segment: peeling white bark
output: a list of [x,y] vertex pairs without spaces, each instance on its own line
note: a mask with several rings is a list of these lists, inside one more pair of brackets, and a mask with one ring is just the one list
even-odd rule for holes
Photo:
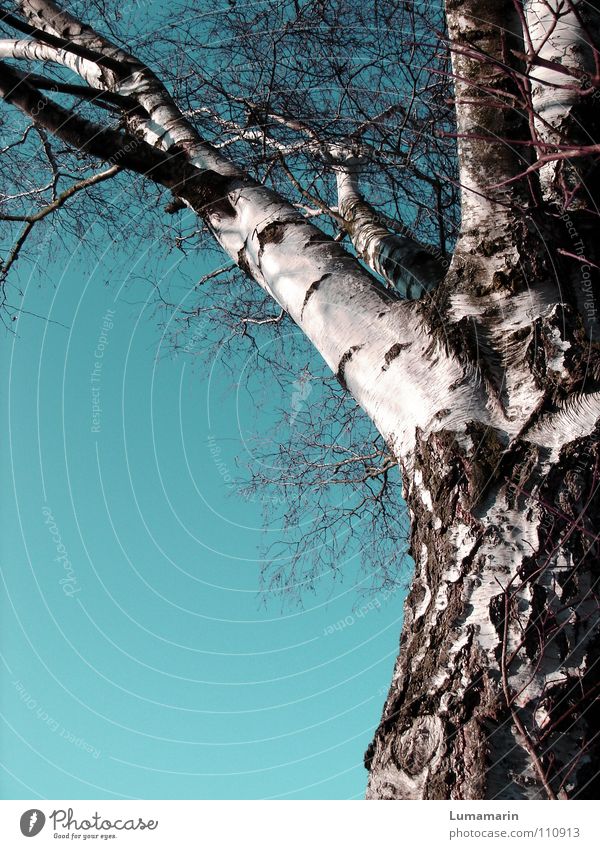
[[528,441],[541,447],[550,448],[552,452],[551,459],[557,460],[561,447],[570,441],[584,438],[592,434],[600,418],[600,392],[595,392],[573,394],[556,413],[542,415],[531,429],[526,432],[525,437]]

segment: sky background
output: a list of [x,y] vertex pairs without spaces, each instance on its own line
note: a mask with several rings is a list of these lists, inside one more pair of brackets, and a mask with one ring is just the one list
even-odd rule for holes
[[[368,581],[353,558],[340,565],[345,579],[335,584],[325,573],[301,609],[259,593],[260,546],[265,542],[261,499],[243,497],[235,486],[257,429],[272,430],[277,409],[296,402],[274,387],[252,395],[217,354],[208,368],[191,354],[175,353],[154,316],[153,291],[142,270],[150,257],[154,278],[169,285],[207,271],[206,258],[193,252],[187,259],[148,239],[123,255],[112,245],[96,260],[85,246],[86,236],[80,241],[67,237],[50,262],[43,243],[35,254],[44,262],[21,262],[22,308],[43,318],[20,313],[13,334],[2,333],[2,427],[1,584],[0,795],[4,798],[311,798],[362,798],[367,776],[361,760],[380,717],[398,647],[403,590],[372,597],[362,592]],[[93,431],[93,387],[101,409]],[[268,528],[273,539],[282,537],[278,527]],[[319,403],[315,393],[305,403]]]

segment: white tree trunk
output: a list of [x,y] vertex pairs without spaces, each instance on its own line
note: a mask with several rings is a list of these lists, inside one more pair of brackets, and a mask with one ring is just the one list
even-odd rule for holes
[[[411,546],[417,569],[406,605],[400,652],[380,726],[365,758],[370,771],[368,798],[433,799],[595,797],[599,787],[587,784],[597,773],[598,753],[597,697],[600,682],[598,658],[598,542],[600,451],[597,425],[600,403],[597,391],[572,395],[559,412],[521,417],[522,434],[512,434],[468,414],[464,429],[446,428],[418,439],[410,464],[402,464],[412,529]],[[523,369],[539,369],[538,380],[553,392],[569,351],[569,378],[587,361],[574,333],[564,331],[572,316],[559,304],[535,322],[525,336],[531,343],[537,334],[537,349],[523,359]],[[470,259],[459,256],[456,265],[465,271]],[[478,332],[485,335],[485,323],[479,323]]]
[[[373,280],[344,250],[303,218],[295,208],[271,191],[242,174],[238,168],[204,142],[182,116],[163,86],[146,66],[46,0],[21,0],[20,5],[33,23],[72,44],[93,50],[123,64],[123,71],[101,68],[90,59],[65,57],[65,51],[44,48],[44,55],[74,69],[93,87],[133,96],[151,114],[151,121],[134,118],[131,129],[167,152],[176,145],[185,151],[188,162],[199,171],[195,177],[170,186],[173,193],[202,216],[225,251],[281,305],[308,336],[329,366],[375,423],[399,458],[412,450],[416,432],[428,433],[464,420],[465,410],[476,407],[482,419],[494,418],[472,369],[466,381],[460,358],[445,351],[443,343],[435,344],[436,357],[427,363],[423,355],[432,342],[423,331],[419,313]],[[41,48],[3,42],[4,55],[29,58]],[[439,416],[439,400],[444,400],[444,416]]]
[[[594,704],[599,684],[597,657],[597,544],[593,523],[598,520],[600,361],[584,335],[578,300],[560,290],[551,256],[540,250],[540,232],[553,244],[565,236],[559,217],[536,206],[541,193],[535,181],[513,181],[533,160],[528,115],[506,106],[518,95],[511,66],[523,73],[524,36],[513,0],[447,0],[447,13],[455,76],[462,192],[462,231],[449,272],[429,299],[407,303],[378,283],[341,248],[273,192],[256,183],[201,139],[148,68],[45,0],[24,0],[19,4],[33,23],[66,42],[49,48],[2,42],[0,52],[26,60],[42,48],[49,59],[72,67],[90,86],[135,98],[147,114],[131,118],[128,130],[148,143],[123,162],[138,171],[147,170],[206,221],[224,250],[289,313],[382,433],[401,467],[411,517],[416,576],[408,601],[400,654],[381,723],[368,754],[370,798],[532,798],[583,793],[590,759],[597,759]],[[400,280],[408,295],[416,283],[425,291],[434,278],[425,263],[418,274],[414,242],[391,243],[387,230],[380,231],[351,174],[339,171],[340,206],[353,224],[356,250],[387,280]],[[104,156],[86,122],[66,122],[48,106],[37,118],[68,142]],[[5,96],[31,114],[32,92],[24,84]],[[105,135],[108,143],[124,146],[124,138]],[[73,57],[67,43],[88,50]],[[110,59],[109,67],[89,51]]]

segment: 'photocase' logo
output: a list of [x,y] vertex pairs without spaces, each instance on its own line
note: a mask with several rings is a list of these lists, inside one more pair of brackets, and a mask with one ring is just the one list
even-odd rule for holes
[[20,821],[20,828],[23,835],[27,837],[35,836],[40,833],[44,826],[45,822],[45,815],[40,809],[30,809],[22,814]]

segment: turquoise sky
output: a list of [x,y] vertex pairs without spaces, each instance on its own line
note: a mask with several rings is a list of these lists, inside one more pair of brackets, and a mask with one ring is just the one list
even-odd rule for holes
[[[22,263],[23,308],[59,323],[21,314],[16,323],[17,335],[2,335],[2,564],[0,794],[3,798],[360,798],[367,782],[361,759],[378,721],[398,645],[403,592],[364,598],[354,561],[343,564],[344,582],[335,584],[325,575],[303,610],[258,595],[263,503],[242,497],[232,484],[246,458],[248,435],[273,423],[274,410],[292,402],[276,388],[261,394],[259,406],[216,356],[209,369],[183,353],[175,357],[153,314],[152,291],[142,270],[149,254],[155,277],[167,285],[184,278],[181,257],[148,240],[123,257],[112,246],[97,262],[81,244],[67,241],[49,266]],[[187,273],[203,274],[203,256],[187,258]]]

